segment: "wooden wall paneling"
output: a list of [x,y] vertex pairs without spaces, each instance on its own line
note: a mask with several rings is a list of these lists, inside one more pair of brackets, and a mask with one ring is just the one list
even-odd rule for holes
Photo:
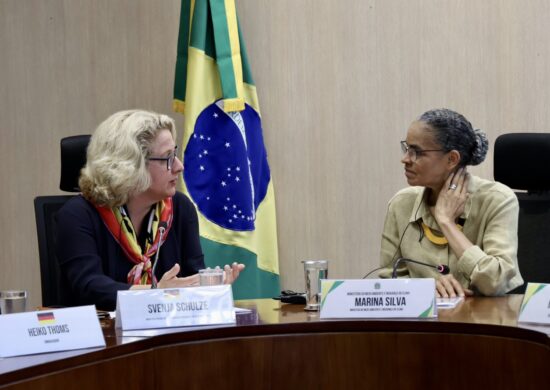
[[[380,235],[388,199],[405,184],[398,143],[410,122],[428,108],[445,106],[456,109],[489,134],[491,144],[499,134],[514,131],[547,131],[550,69],[550,54],[546,41],[550,4],[543,0],[514,1],[368,0],[331,1],[327,0],[237,0],[238,12],[260,100],[266,143],[276,191],[282,287],[303,290],[301,259],[330,259],[330,277],[358,278],[378,264]],[[116,110],[139,107],[170,113],[180,1],[126,0],[75,1],[53,0],[0,0],[0,153],[2,164],[0,200],[1,288],[24,288],[30,291],[32,305],[40,304],[39,268],[32,200],[36,195],[57,194],[60,137],[91,132],[99,122]],[[471,171],[483,177],[492,178],[492,150],[485,163]],[[173,114],[180,126],[182,115]]]

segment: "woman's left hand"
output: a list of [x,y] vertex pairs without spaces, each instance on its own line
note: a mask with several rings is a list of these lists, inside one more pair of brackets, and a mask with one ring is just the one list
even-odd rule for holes
[[443,186],[440,192],[435,206],[431,208],[432,215],[440,225],[446,223],[455,223],[456,219],[463,213],[468,196],[468,192],[467,191],[469,178],[465,168],[460,168],[458,171],[450,175]]
[[227,284],[231,284],[235,282],[239,276],[240,272],[245,269],[245,265],[243,264],[238,263],[234,262],[231,266],[227,265],[224,266],[224,283]]
[[440,276],[436,281],[436,293],[437,297],[441,297],[446,298],[450,297],[453,298],[457,296],[463,297],[466,296],[473,296],[473,291],[469,289],[465,288],[456,280],[452,274]]

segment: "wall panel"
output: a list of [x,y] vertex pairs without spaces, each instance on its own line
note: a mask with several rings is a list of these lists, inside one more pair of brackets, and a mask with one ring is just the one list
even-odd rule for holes
[[[350,0],[337,2],[328,0],[237,0],[240,20],[260,98],[266,142],[276,190],[282,282],[285,288],[303,289],[300,259],[329,258],[331,277],[359,277],[377,265],[380,235],[387,201],[395,191],[406,185],[401,167],[398,141],[404,138],[408,123],[428,108],[447,106],[465,114],[476,126],[486,130],[492,143],[498,134],[514,131],[547,131],[550,72],[549,29],[550,4],[543,0],[460,0]],[[126,0],[0,0],[0,158],[2,162],[0,201],[2,254],[0,258],[0,288],[25,288],[30,290],[33,304],[40,303],[40,282],[32,200],[36,195],[57,194],[60,137],[89,132],[110,113],[124,108],[141,107],[170,113],[180,1]],[[492,178],[492,151],[486,163],[471,170],[484,177]]]

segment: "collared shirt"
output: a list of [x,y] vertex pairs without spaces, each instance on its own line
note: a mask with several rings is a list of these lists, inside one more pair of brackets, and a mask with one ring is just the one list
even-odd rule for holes
[[[421,223],[425,224],[437,235],[443,235],[425,200],[427,188],[423,187],[409,187],[398,192],[389,202],[382,238],[381,251],[381,266],[385,268],[380,272],[379,277],[390,277],[396,260],[401,257],[419,261],[433,265],[443,264],[449,266],[451,273],[463,286],[484,295],[501,295],[523,284],[517,261],[517,236],[519,205],[516,196],[511,189],[500,183],[486,180],[470,175],[468,189],[469,197],[465,205],[464,211],[460,218],[464,219],[463,233],[474,244],[458,259],[448,244],[439,245],[432,243],[424,234]],[[439,278],[436,269],[408,262],[399,264],[397,276],[419,278]]]

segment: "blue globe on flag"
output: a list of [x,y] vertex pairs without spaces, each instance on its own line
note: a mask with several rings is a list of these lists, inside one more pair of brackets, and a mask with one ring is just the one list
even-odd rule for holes
[[239,231],[250,231],[255,229],[256,210],[266,194],[270,178],[270,172],[267,160],[267,155],[262,136],[261,120],[257,112],[246,103],[244,111],[225,113],[222,108],[222,102],[218,101],[205,108],[197,118],[193,132],[184,152],[184,170],[183,175],[188,192],[200,211],[207,219],[224,228]]

